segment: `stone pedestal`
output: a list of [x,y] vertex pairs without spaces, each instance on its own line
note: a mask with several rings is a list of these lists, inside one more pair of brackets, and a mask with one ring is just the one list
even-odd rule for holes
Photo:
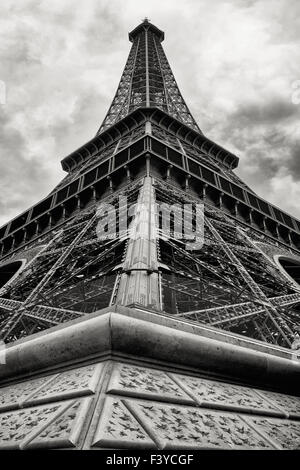
[[0,366],[0,449],[66,448],[87,449],[149,449],[291,449],[300,448],[300,375],[300,363],[292,359],[292,351],[207,327],[176,320],[166,315],[159,315],[145,309],[113,307],[18,341],[7,348],[6,364]]

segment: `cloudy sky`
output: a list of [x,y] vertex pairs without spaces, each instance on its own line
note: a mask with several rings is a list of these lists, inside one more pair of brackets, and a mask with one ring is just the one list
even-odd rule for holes
[[[104,117],[120,78],[130,47],[126,34],[146,16],[166,33],[164,48],[182,93],[200,127],[206,135],[240,156],[240,165],[237,172],[258,194],[300,219],[300,124],[300,38],[300,0],[48,0],[7,0],[1,4],[0,37],[0,224],[4,223],[49,193],[65,174],[60,168],[60,159],[94,136]],[[6,102],[4,103],[4,83],[6,88]]]

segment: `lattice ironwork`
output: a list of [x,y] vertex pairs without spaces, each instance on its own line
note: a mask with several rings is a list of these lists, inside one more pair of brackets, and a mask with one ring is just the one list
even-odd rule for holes
[[[0,321],[1,336],[3,340],[10,341],[47,327],[73,319],[84,314],[93,312],[109,305],[114,291],[114,286],[117,274],[116,267],[121,262],[124,255],[125,243],[124,239],[110,240],[101,242],[97,236],[97,204],[89,209],[81,212],[53,237],[53,234],[43,240],[43,246],[35,257],[25,268],[13,284],[9,285],[1,290],[0,307],[2,314]],[[120,196],[127,196],[129,202],[134,203],[137,197],[139,184],[135,184],[124,188],[121,192],[112,195],[105,199],[106,203],[114,204],[118,201]]]
[[[247,234],[222,211],[207,206],[205,221],[205,243],[199,252],[189,252],[185,250],[184,245],[173,239],[162,237],[160,248],[162,266],[163,302],[164,309],[180,318],[185,318],[201,323],[208,323],[212,325],[266,341],[290,347],[298,328],[300,293],[295,293],[295,285],[286,278],[251,240]],[[158,201],[191,202],[190,195],[179,190],[166,192],[166,184],[156,180],[156,190]],[[283,295],[278,297],[278,291]]]
[[106,116],[98,132],[100,134],[131,112],[140,107],[156,107],[161,109],[198,132],[201,132],[190,112],[181,94],[161,44],[163,37],[163,33],[146,20],[135,30],[135,35],[130,34],[129,37],[133,43],[119,85],[112,103]]
[[[285,347],[292,347],[299,334],[300,294],[299,278],[300,254],[300,222],[259,198],[232,172],[239,159],[203,136],[183,100],[161,45],[164,35],[158,28],[145,21],[128,35],[133,44],[117,91],[107,115],[96,137],[62,161],[68,174],[45,199],[0,229],[1,241],[0,283],[2,267],[11,262],[22,266],[13,278],[0,284],[0,337],[9,342],[61,323],[73,320],[113,304],[136,305],[186,321],[208,325]],[[173,232],[167,234],[158,213],[158,204],[196,204],[202,202],[205,208],[204,243],[200,250],[187,251],[184,238],[178,239]],[[107,203],[116,217],[116,237],[104,240],[97,237],[98,205]],[[283,264],[294,274],[288,277],[275,260],[276,255],[285,256]],[[120,197],[126,197],[126,210],[120,203]],[[130,224],[124,230],[124,219]]]

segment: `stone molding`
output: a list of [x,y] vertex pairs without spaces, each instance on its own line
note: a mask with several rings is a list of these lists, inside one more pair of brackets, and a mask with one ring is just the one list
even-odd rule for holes
[[44,334],[33,335],[24,341],[17,342],[8,347],[6,353],[6,364],[0,366],[0,381],[3,383],[13,378],[30,376],[48,370],[54,371],[65,365],[112,357],[138,358],[140,360],[175,368],[190,370],[211,376],[247,384],[252,384],[281,391],[291,392],[295,395],[300,394],[300,362],[294,361],[222,341],[186,331],[176,329],[176,320],[172,320],[173,327],[154,320],[159,318],[149,313],[149,321],[145,313],[143,319],[139,318],[139,312],[135,313],[131,308],[130,315],[111,312],[91,316],[80,321],[74,321],[59,328],[50,329]]

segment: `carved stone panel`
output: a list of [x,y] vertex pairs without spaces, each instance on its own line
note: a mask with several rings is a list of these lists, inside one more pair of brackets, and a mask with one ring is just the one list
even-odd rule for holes
[[260,395],[284,411],[286,415],[292,418],[300,418],[300,397],[291,396],[289,395],[285,395],[280,393],[267,391],[259,391]]
[[294,421],[286,419],[278,419],[263,417],[245,417],[244,415],[243,419],[249,423],[255,429],[268,439],[275,447],[279,449],[290,450],[300,450],[300,421]]
[[178,384],[186,390],[195,400],[200,406],[216,408],[222,409],[241,410],[253,413],[260,413],[280,416],[284,416],[284,413],[273,404],[272,404],[261,396],[253,389],[247,387],[210,380],[188,376],[175,374],[170,374]]
[[177,383],[172,380],[165,372],[144,367],[139,367],[128,364],[119,364],[114,365],[114,368],[107,392],[140,397],[151,398],[155,397],[161,401],[166,401],[186,403],[194,403],[194,402]]
[[72,398],[70,397],[85,395],[94,393],[99,379],[102,367],[102,364],[93,364],[86,366],[66,371],[59,374],[51,383],[44,387],[31,397],[26,403],[40,403],[60,400],[64,398]]
[[32,440],[26,443],[25,448],[59,448],[76,447],[81,432],[88,413],[92,398],[84,398],[72,402],[70,406],[54,421],[50,424]]
[[52,404],[36,407],[6,412],[0,414],[0,449],[15,449],[22,445],[23,442],[34,437],[38,433],[57,416],[70,404],[66,403],[64,405],[59,403],[57,404]]
[[51,376],[38,378],[13,385],[6,386],[0,389],[0,412],[9,409],[18,408],[20,404],[30,396],[36,392],[39,388],[47,383],[55,377],[54,375]]
[[93,441],[93,447],[110,448],[134,448],[136,449],[155,448],[155,444],[135,418],[125,406],[120,398],[115,398],[107,397],[103,408],[97,429]]
[[134,415],[161,449],[189,448],[190,449],[268,449],[272,448],[271,444],[263,438],[238,416],[237,414],[218,411],[211,411],[193,407],[125,399],[124,402],[133,415]]

